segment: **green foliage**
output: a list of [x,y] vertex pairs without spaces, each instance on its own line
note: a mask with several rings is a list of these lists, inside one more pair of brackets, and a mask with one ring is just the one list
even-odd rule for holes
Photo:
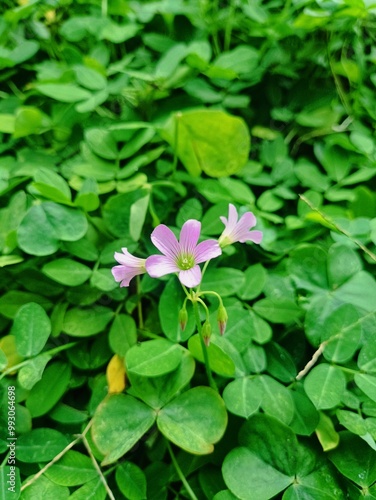
[[[1,498],[20,498],[165,500],[169,498],[231,500],[376,498],[376,281],[376,196],[374,4],[355,0],[331,2],[216,0],[142,1],[52,1],[4,2],[0,26],[0,406]],[[175,232],[190,218],[202,221],[202,238],[218,238],[224,227],[219,217],[227,217],[229,202],[242,213],[252,211],[264,236],[261,245],[231,244],[206,270],[200,290],[213,290],[222,296],[229,320],[223,337],[217,325],[218,298],[206,295],[211,330],[210,345],[205,352],[196,329],[194,309],[187,303],[187,325],[181,330],[178,316],[186,296],[175,276],[155,280],[146,275],[133,279],[129,288],[120,288],[113,278],[114,254],[125,248],[143,258],[155,252],[149,240],[153,228],[163,222]],[[12,471],[7,396],[15,386],[16,469]],[[219,392],[206,386],[205,354]],[[8,473],[14,472],[16,491],[7,490]]]

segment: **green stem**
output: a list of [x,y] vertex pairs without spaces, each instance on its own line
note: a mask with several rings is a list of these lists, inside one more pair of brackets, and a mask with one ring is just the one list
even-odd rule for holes
[[197,327],[199,335],[201,346],[204,358],[205,367],[208,380],[210,387],[218,392],[218,389],[211,372],[208,355],[207,348],[204,341],[202,334],[201,319],[200,321],[199,309],[197,301],[193,301],[193,305]]
[[179,123],[182,113],[178,112],[177,114],[176,112],[174,119],[175,119],[174,140],[174,152],[172,168],[172,176],[173,178],[175,174],[177,169],[178,163],[178,141]]
[[154,227],[160,224],[160,220],[155,210],[153,200],[153,194],[151,190],[148,207],[150,215],[151,215]]
[[170,444],[168,440],[166,440],[168,452],[169,452],[172,462],[174,466],[179,477],[187,491],[188,494],[191,499],[192,500],[198,500],[197,496],[195,494],[191,488],[180,467],[176,459]]
[[201,281],[199,285],[198,284],[197,292],[200,292],[201,284],[205,273],[208,266],[210,262],[210,260],[206,261],[203,267],[201,277]]
[[139,327],[142,330],[144,327],[143,315],[141,299],[140,300],[141,290],[141,286],[140,277],[139,274],[136,278],[136,287],[138,299],[137,306],[138,317]]
[[216,296],[218,300],[220,305],[223,306],[223,302],[221,297],[217,292],[211,291],[205,291],[201,293],[202,296],[207,295],[212,295]]
[[144,328],[144,329],[137,328],[137,334],[142,336],[143,337],[151,339],[159,339],[161,338],[160,335],[155,334]]
[[181,282],[181,285],[186,295],[187,299],[188,299],[192,300],[192,296],[190,292],[189,293],[187,289]]
[[361,371],[360,370],[356,370],[352,369],[337,365],[333,365],[335,366],[345,373],[348,373],[353,375],[361,373]]
[[197,298],[196,300],[202,305],[205,310],[206,318],[207,321],[209,321],[209,310],[205,303],[201,298]]

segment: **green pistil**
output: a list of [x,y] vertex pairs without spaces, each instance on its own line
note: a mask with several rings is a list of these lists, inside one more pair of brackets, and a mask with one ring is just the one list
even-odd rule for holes
[[183,254],[178,257],[177,262],[178,267],[182,270],[187,270],[193,268],[195,264],[194,257],[193,255],[187,254]]
[[224,236],[224,237],[221,236],[218,241],[220,247],[223,248],[227,246],[232,244],[233,243],[232,239],[228,236]]

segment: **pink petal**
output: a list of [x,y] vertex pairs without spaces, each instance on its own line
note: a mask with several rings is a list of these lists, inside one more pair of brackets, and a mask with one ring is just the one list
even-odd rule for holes
[[179,253],[179,244],[174,234],[168,227],[163,224],[159,224],[154,230],[151,235],[151,239],[153,243],[157,248],[161,252],[172,259],[176,259]]
[[122,248],[123,253],[115,252],[114,256],[115,260],[121,264],[126,265],[132,267],[139,267],[144,265],[145,259],[142,259],[134,256],[128,252],[127,248]]
[[246,212],[240,219],[237,225],[239,228],[243,229],[247,228],[248,230],[256,225],[257,220],[256,219],[256,218],[252,212]]
[[182,284],[189,288],[195,287],[199,285],[201,281],[201,270],[199,266],[195,265],[194,267],[188,270],[180,271],[179,274],[179,279]]
[[246,234],[244,238],[245,239],[240,239],[239,242],[243,243],[246,241],[253,241],[253,242],[258,244],[261,243],[263,237],[263,233],[261,231],[255,230],[256,231],[251,231]]
[[230,203],[229,206],[229,212],[227,226],[231,229],[234,227],[238,220],[238,213],[234,205]]
[[222,252],[217,240],[205,240],[197,245],[194,251],[195,260],[196,264],[204,262],[211,259],[219,256]]
[[120,265],[121,266],[116,266],[111,269],[112,274],[116,282],[121,282],[120,285],[122,287],[129,286],[130,282],[131,279],[137,275],[143,274],[145,272],[143,269],[139,268],[127,268],[126,266]]
[[252,212],[246,212],[241,218],[235,226],[230,233],[227,234],[233,242],[242,242],[246,241],[249,233],[250,228],[255,226],[256,222],[256,218]]
[[180,235],[180,252],[184,253],[188,253],[192,254],[196,246],[200,235],[201,227],[201,223],[196,220],[192,219],[185,222],[182,227]]
[[145,267],[147,272],[150,276],[154,278],[158,278],[167,274],[171,273],[175,273],[180,271],[175,262],[175,261],[168,256],[160,255],[152,255],[146,259]]

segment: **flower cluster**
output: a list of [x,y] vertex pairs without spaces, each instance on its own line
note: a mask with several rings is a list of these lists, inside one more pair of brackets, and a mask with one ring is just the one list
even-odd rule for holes
[[134,276],[147,273],[155,279],[171,273],[177,273],[181,283],[188,288],[196,287],[201,283],[202,273],[199,265],[221,255],[223,248],[233,243],[251,241],[258,244],[262,239],[262,232],[249,230],[256,225],[256,218],[253,213],[247,212],[239,218],[235,205],[229,204],[229,211],[228,218],[220,217],[225,227],[218,240],[210,239],[198,243],[201,230],[201,223],[194,219],[186,221],[181,229],[179,241],[168,227],[162,224],[157,226],[151,234],[151,239],[154,245],[162,253],[149,256],[147,259],[141,259],[130,254],[126,248],[121,249],[123,253],[115,252],[115,258],[119,265],[112,268],[112,273],[115,279],[122,287],[129,286],[131,280]]

